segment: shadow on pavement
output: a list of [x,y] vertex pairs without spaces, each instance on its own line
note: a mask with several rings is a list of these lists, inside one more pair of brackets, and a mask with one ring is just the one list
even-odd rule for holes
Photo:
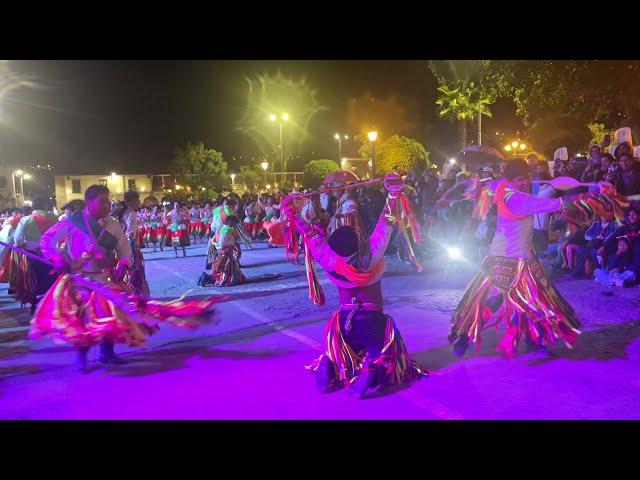
[[135,377],[170,371],[178,369],[188,368],[187,360],[195,356],[201,359],[225,358],[237,360],[273,357],[286,354],[286,349],[247,351],[216,349],[211,349],[201,346],[195,345],[142,352],[124,356],[127,361],[125,365],[109,366],[107,370],[119,376]]
[[[291,351],[285,348],[279,349],[263,349],[244,351],[211,348],[238,343],[247,343],[266,335],[277,333],[277,327],[288,328],[293,326],[280,323],[258,325],[214,336],[202,337],[170,343],[152,350],[133,352],[122,356],[128,364],[108,367],[108,371],[121,376],[143,376],[187,367],[186,362],[189,358],[196,356],[201,359],[219,358],[240,359],[249,359],[275,357],[287,354]],[[295,327],[318,322],[326,320],[322,319],[312,319],[296,323]]]
[[547,356],[529,361],[529,365],[533,366],[546,363],[555,359],[584,360],[600,360],[627,359],[627,348],[632,342],[640,337],[640,321],[632,321],[627,323],[599,325],[605,327],[598,330],[585,331],[578,337],[577,344],[572,350],[562,346],[555,346],[550,348]]

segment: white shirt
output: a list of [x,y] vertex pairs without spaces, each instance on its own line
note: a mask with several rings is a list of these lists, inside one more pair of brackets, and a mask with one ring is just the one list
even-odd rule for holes
[[[49,260],[59,253],[58,245],[63,242],[70,259],[73,263],[73,272],[83,271],[88,277],[107,284],[108,272],[99,272],[100,266],[92,258],[82,262],[83,253],[89,252],[93,249],[95,241],[91,237],[67,220],[54,225],[43,234],[40,241],[41,254]],[[132,251],[128,240],[119,222],[111,217],[106,217],[97,221],[107,232],[115,236],[117,240],[116,250],[123,263],[131,263]]]
[[512,220],[498,214],[496,232],[489,250],[488,255],[501,256],[515,258],[529,258],[533,256],[533,222],[534,214],[560,211],[563,201],[559,198],[538,198],[520,191],[511,190],[507,189],[505,205],[514,214],[525,218]]

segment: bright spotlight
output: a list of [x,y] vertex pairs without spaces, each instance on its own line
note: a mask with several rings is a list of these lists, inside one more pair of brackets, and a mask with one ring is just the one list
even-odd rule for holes
[[458,260],[462,258],[462,254],[461,250],[457,247],[447,247],[447,251],[449,256],[452,260]]
[[450,164],[454,164],[456,163],[456,159],[455,158],[451,158],[450,160],[449,158],[449,162]]
[[269,116],[269,120],[273,122],[275,122],[277,118],[275,114],[270,114]]

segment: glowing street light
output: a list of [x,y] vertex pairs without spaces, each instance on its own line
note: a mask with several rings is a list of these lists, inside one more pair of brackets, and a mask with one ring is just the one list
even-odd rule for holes
[[346,134],[342,135],[340,133],[336,133],[335,132],[334,137],[338,142],[338,157],[336,158],[341,159],[342,157],[342,141],[343,139],[348,140],[349,137]]
[[280,144],[280,154],[281,166],[282,172],[286,171],[286,165],[284,160],[283,145],[283,141],[282,124],[283,120],[285,122],[289,121],[290,117],[288,113],[282,113],[279,120],[277,115],[271,113],[268,118],[272,122],[278,121],[279,126]]
[[522,153],[526,150],[527,146],[526,144],[515,140],[510,143],[504,146],[504,150],[508,152],[513,152],[514,155],[519,155],[518,151],[522,152]]
[[372,179],[374,174],[375,156],[375,143],[377,139],[378,135],[377,131],[372,131],[368,132],[368,138],[371,144],[372,150],[372,155],[370,167],[371,169],[371,177]]
[[263,169],[264,173],[264,180],[265,186],[267,183],[267,170],[269,166],[268,162],[265,161],[261,163],[261,168]]
[[454,164],[456,164],[456,159],[454,158],[450,158],[449,161],[449,163],[453,165]]
[[13,188],[17,198],[17,195],[15,177],[18,177],[20,180],[20,195],[22,200],[22,204],[25,204],[24,195],[24,179],[29,180],[33,177],[31,175],[19,169],[13,172],[12,171],[12,176]]

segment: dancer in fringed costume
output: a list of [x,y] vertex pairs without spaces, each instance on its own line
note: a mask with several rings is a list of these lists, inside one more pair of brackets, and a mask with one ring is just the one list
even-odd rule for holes
[[[308,369],[315,371],[317,387],[325,393],[349,385],[361,398],[370,391],[412,382],[427,374],[419,364],[409,357],[403,339],[392,318],[384,313],[381,278],[385,270],[384,256],[397,215],[396,195],[390,194],[365,252],[359,250],[361,244],[352,225],[339,227],[327,238],[325,229],[316,224],[309,224],[302,218],[291,198],[284,200],[288,213],[294,220],[296,228],[305,239],[307,270],[312,300],[317,304],[324,304],[324,296],[316,277],[314,259],[326,270],[330,280],[338,289],[341,307],[333,314],[326,328],[325,351]],[[395,176],[390,182],[397,182],[399,177]]]
[[149,217],[149,232],[146,240],[147,244],[151,243],[153,247],[153,252],[156,252],[157,245],[159,245],[160,251],[163,251],[166,231],[162,215],[157,205],[153,207]]
[[145,207],[138,210],[138,217],[139,231],[140,233],[138,242],[141,248],[148,248],[150,242],[151,234],[150,213],[148,209]]
[[252,200],[245,206],[244,211],[245,217],[243,222],[243,226],[246,233],[253,239],[256,237],[261,226],[258,220],[258,216],[260,210],[255,201]]
[[[14,245],[14,237],[15,231],[22,217],[18,209],[14,209],[9,217],[6,218],[1,230],[0,231],[0,241],[10,245]],[[9,276],[11,268],[11,263],[12,253],[10,249],[0,245],[0,283],[5,283],[9,282]],[[13,290],[8,293],[13,295]]]
[[196,244],[198,239],[202,240],[203,232],[200,206],[196,203],[194,203],[189,211],[190,228],[189,229],[190,234],[193,238],[194,245]]
[[268,243],[269,247],[281,247],[286,245],[285,237],[281,221],[276,215],[277,208],[273,203],[273,198],[268,198],[265,204],[260,204],[266,213],[263,220],[263,226],[268,236]]
[[224,224],[219,231],[216,246],[218,253],[212,263],[211,274],[203,273],[199,280],[198,285],[205,286],[212,284],[219,287],[226,286],[232,286],[240,284],[246,280],[241,270],[239,261],[241,249],[239,241],[241,238],[237,230],[238,218],[234,215],[230,215],[225,220]]
[[288,262],[292,256],[294,263],[299,264],[300,244],[300,236],[297,229],[295,228],[294,219],[289,215],[289,211],[285,208],[281,201],[280,208],[280,213],[281,229],[284,234],[285,246],[285,255]]
[[505,169],[503,179],[482,190],[473,216],[484,217],[494,203],[497,207],[497,228],[487,256],[482,263],[480,272],[471,281],[453,316],[450,340],[454,346],[454,352],[460,357],[464,354],[470,341],[479,343],[481,332],[491,326],[504,326],[505,332],[497,347],[509,358],[516,354],[520,339],[526,337],[529,349],[562,341],[570,348],[575,342],[581,325],[573,309],[560,294],[533,252],[533,218],[535,214],[560,211],[566,216],[590,218],[606,210],[612,211],[619,217],[626,200],[601,183],[601,193],[592,193],[560,198],[537,198],[525,192],[529,189],[530,167],[523,159],[510,160]]
[[211,227],[213,216],[213,211],[211,207],[210,203],[206,203],[204,207],[201,212],[201,216],[203,231],[203,235],[207,240],[212,236]]
[[235,199],[229,198],[223,200],[222,205],[217,206],[212,212],[211,233],[211,237],[208,248],[206,265],[205,269],[209,269],[214,260],[217,255],[217,245],[219,238],[219,231],[222,227],[227,217],[234,214],[233,209],[235,207],[236,203]]
[[109,191],[105,186],[93,185],[84,193],[88,208],[76,212],[66,221],[58,223],[43,235],[40,244],[43,257],[52,264],[61,275],[39,304],[32,322],[30,337],[36,339],[44,335],[50,335],[57,341],[69,343],[78,348],[78,365],[82,371],[86,371],[88,349],[93,346],[101,344],[100,362],[105,363],[124,363],[114,352],[114,343],[124,343],[134,346],[142,345],[147,337],[156,331],[160,322],[166,322],[185,327],[194,327],[213,321],[213,299],[198,301],[186,301],[182,299],[170,302],[164,302],[135,295],[122,280],[131,264],[131,247],[128,239],[118,221],[109,217]]
[[133,191],[127,191],[124,195],[124,209],[122,213],[118,218],[122,226],[129,241],[131,249],[131,263],[124,280],[129,284],[134,293],[147,297],[150,293],[149,287],[146,278],[143,255],[141,251],[141,244],[137,233],[140,229],[140,222],[137,211],[140,205],[139,193]]
[[[55,280],[54,276],[50,275],[51,267],[46,264],[22,254],[18,254],[19,259],[17,280],[15,286],[15,298],[23,305],[31,303],[31,314],[35,311],[38,299],[42,295],[49,289]],[[52,226],[57,223],[58,219],[56,215],[48,211],[48,201],[40,197],[35,197],[32,202],[33,210],[31,214],[20,219],[14,234],[14,245],[36,254],[40,255],[40,240],[42,235]]]
[[185,247],[190,245],[188,229],[188,219],[186,218],[180,203],[175,201],[173,210],[170,212],[169,216],[170,222],[169,229],[171,240],[171,244],[173,247],[176,258],[178,257],[178,247],[182,248],[183,257],[186,257],[186,249]]

